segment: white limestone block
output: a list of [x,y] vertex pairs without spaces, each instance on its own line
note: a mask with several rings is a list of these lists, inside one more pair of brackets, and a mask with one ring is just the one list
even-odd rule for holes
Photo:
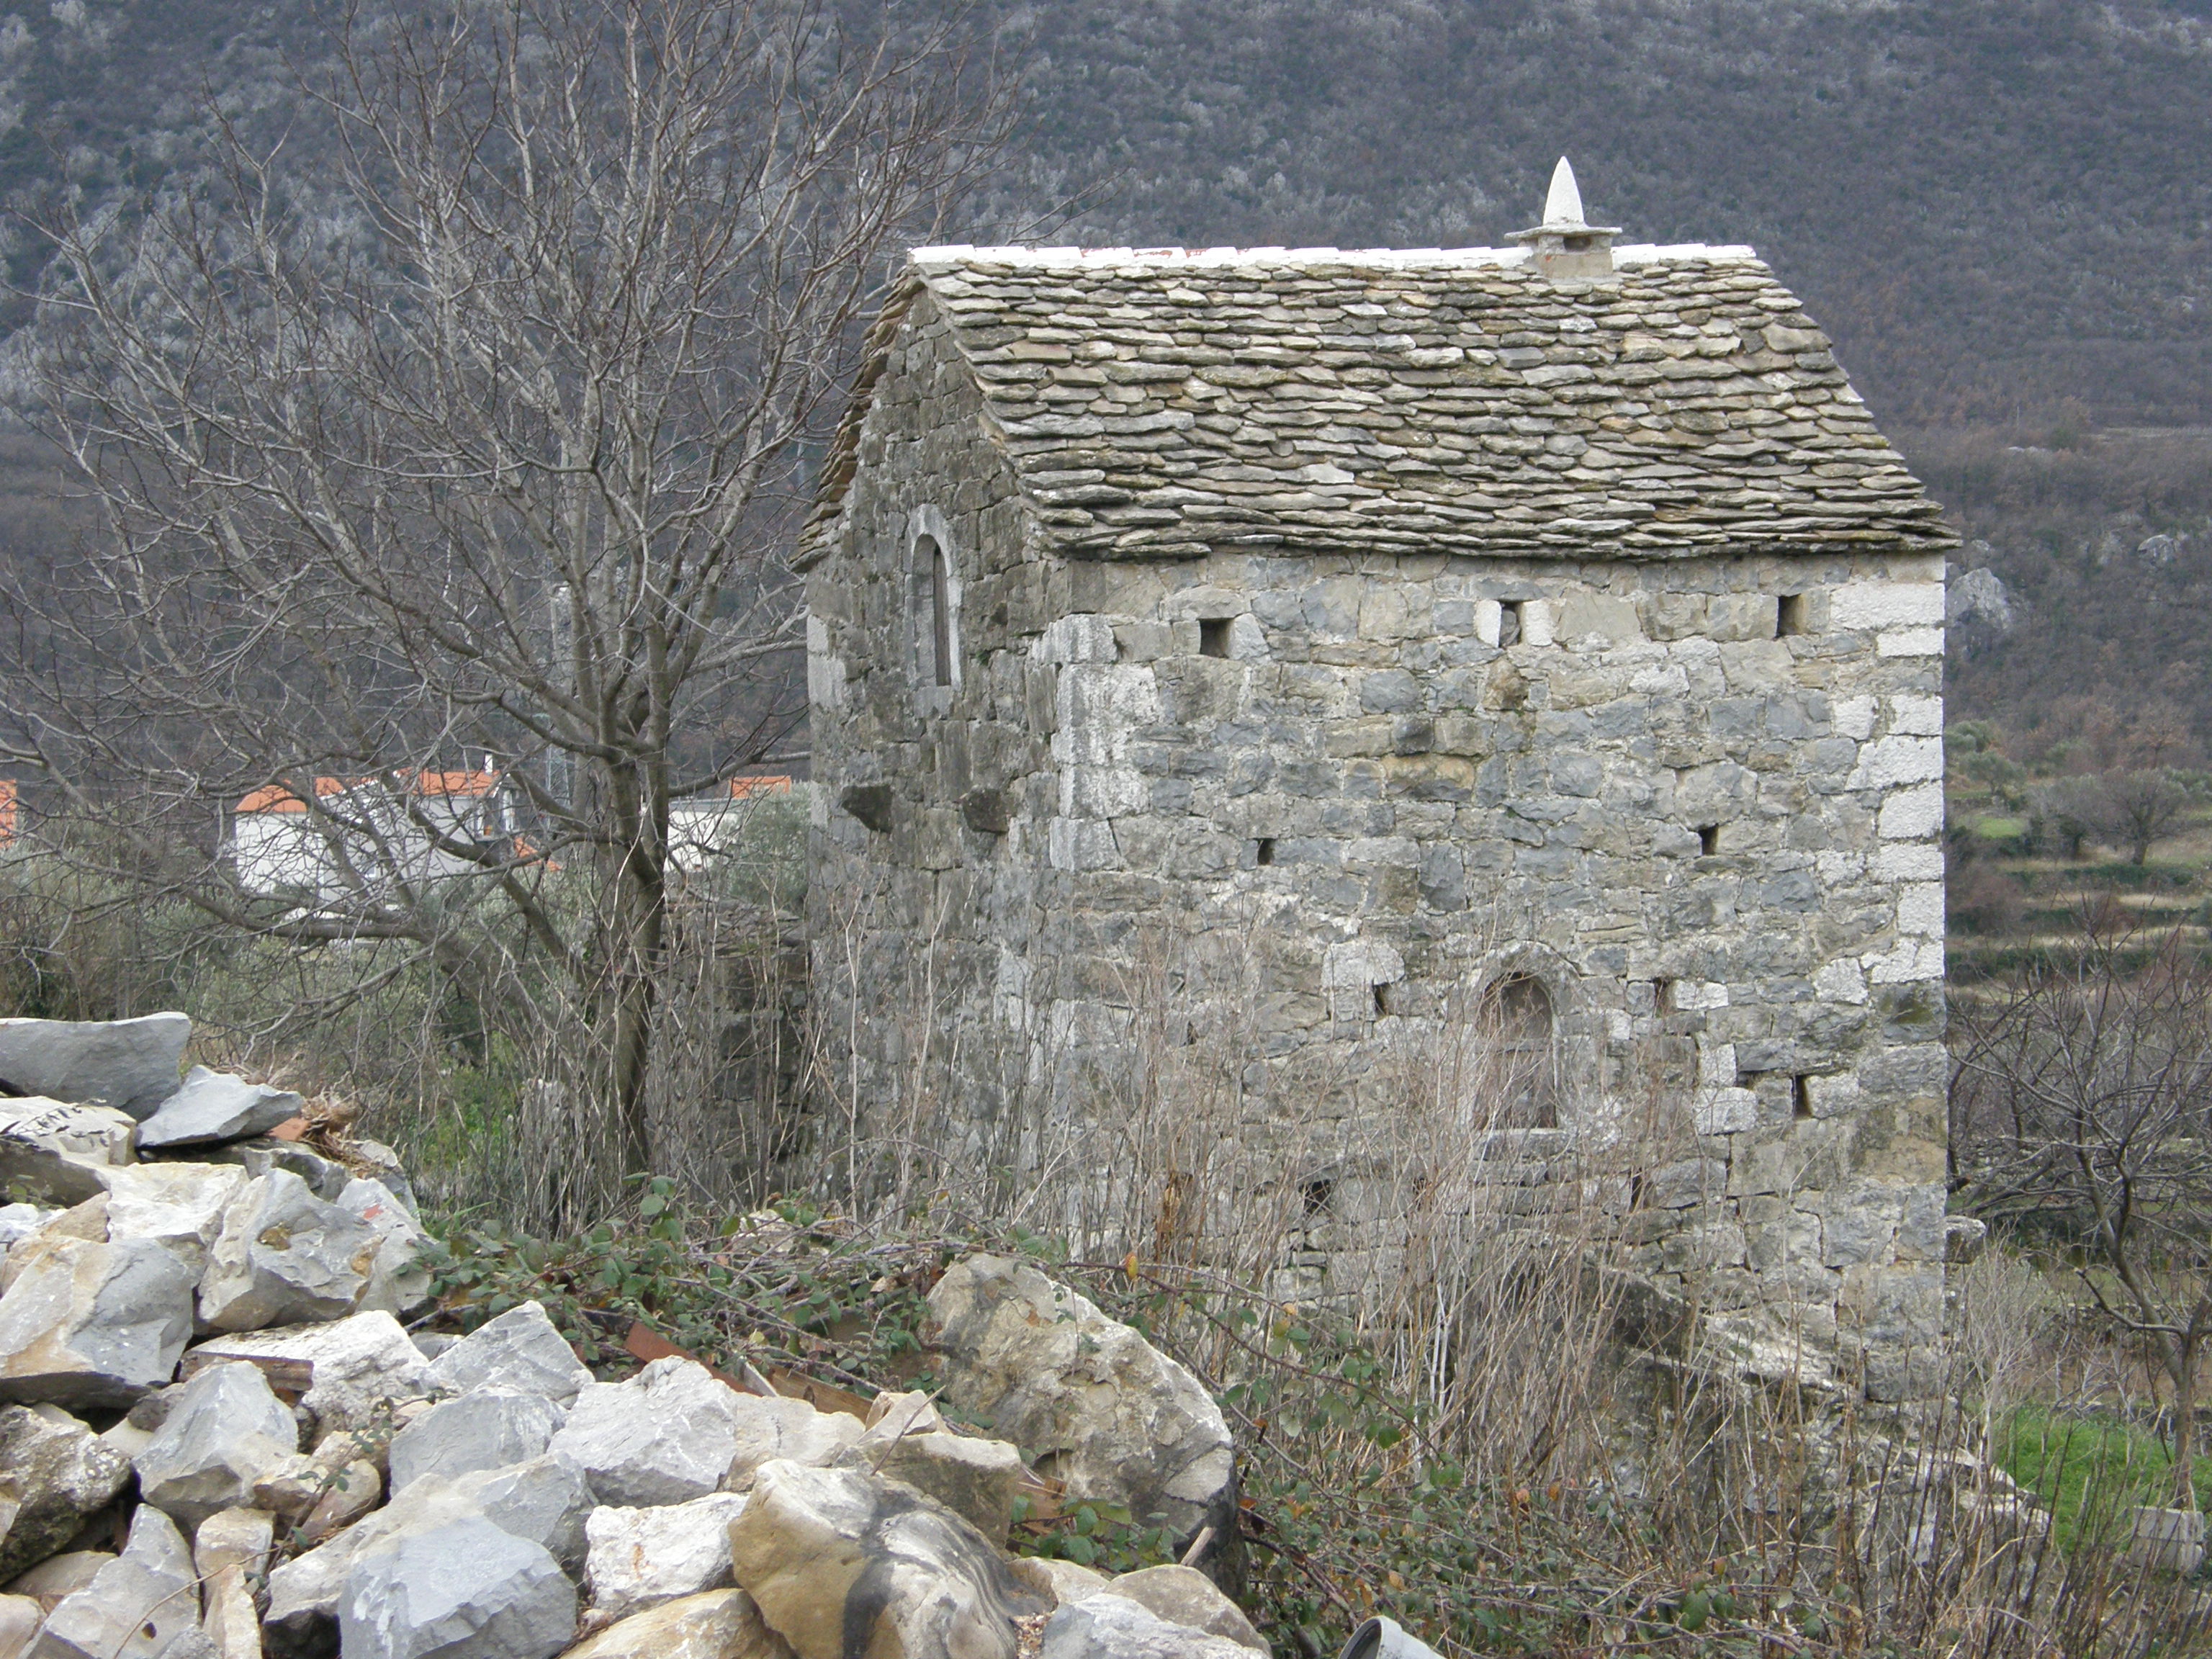
[[1940,781],[1943,775],[1943,756],[1942,738],[1894,736],[1875,740],[1862,746],[1858,764],[1848,784],[1852,788],[1887,788],[1904,784]]
[[1856,1006],[1867,1004],[1869,997],[1864,969],[1857,962],[1838,960],[1825,964],[1814,974],[1814,988],[1824,1000]]
[[1145,812],[1150,805],[1150,787],[1143,773],[1124,767],[1068,765],[1060,770],[1060,813],[1071,818],[1107,818]]
[[1805,1081],[1808,1108],[1814,1119],[1821,1120],[1844,1115],[1856,1109],[1861,1098],[1862,1091],[1856,1076],[1848,1073],[1808,1076]]
[[1870,981],[1875,985],[1942,980],[1944,975],[1944,951],[1941,941],[1919,941],[1902,939],[1892,951],[1863,958]]
[[1941,582],[1852,582],[1838,586],[1831,592],[1829,602],[1830,625],[1839,630],[1872,630],[1917,627],[1941,627],[1944,618],[1944,593]]
[[1495,647],[1499,644],[1501,632],[1502,606],[1495,599],[1481,599],[1474,602],[1474,629],[1477,639],[1483,644]]
[[1522,609],[1522,642],[1531,646],[1547,647],[1555,642],[1555,602],[1547,599],[1533,599],[1524,603]]
[[1729,996],[1727,986],[1723,982],[1682,980],[1675,982],[1672,994],[1674,1006],[1680,1011],[1707,1011],[1729,1006]]
[[1945,806],[1944,792],[1939,783],[1895,791],[1884,800],[1878,816],[1878,832],[1883,840],[1921,840],[1938,836],[1943,828]]
[[1870,696],[1856,696],[1836,699],[1832,707],[1832,716],[1835,730],[1838,735],[1863,742],[1872,736],[1877,709],[1877,700]]
[[1887,629],[1876,635],[1877,655],[1885,658],[1942,656],[1944,649],[1944,633],[1941,628]]
[[1120,867],[1121,858],[1110,822],[1056,817],[1048,822],[1048,854],[1052,868],[1066,871],[1102,870]]
[[1693,1109],[1698,1134],[1711,1135],[1747,1133],[1755,1127],[1757,1114],[1757,1097],[1752,1090],[1734,1086],[1701,1089],[1695,1097]]
[[1890,733],[1896,735],[1941,736],[1943,730],[1943,704],[1941,696],[1921,694],[1899,695],[1888,697]]
[[1940,881],[1944,876],[1944,860],[1942,848],[1934,844],[1905,842],[1881,846],[1875,859],[1875,873],[1882,879],[1902,882]]
[[1106,617],[1093,614],[1073,614],[1056,619],[1040,635],[1033,649],[1036,655],[1044,662],[1058,664],[1110,663],[1115,660],[1118,648],[1113,625]]
[[1942,939],[1945,922],[1944,889],[1940,882],[1909,884],[1900,889],[1898,904],[1898,930],[1902,934]]
[[1735,1045],[1731,1042],[1701,1045],[1698,1056],[1698,1084],[1703,1090],[1731,1088],[1736,1084],[1738,1074]]

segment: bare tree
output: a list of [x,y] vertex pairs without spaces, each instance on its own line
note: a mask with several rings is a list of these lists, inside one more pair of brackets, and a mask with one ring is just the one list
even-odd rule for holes
[[[138,204],[57,227],[35,372],[45,422],[80,468],[100,519],[82,559],[11,594],[24,625],[1,693],[15,751],[81,812],[131,818],[172,889],[223,922],[295,939],[371,940],[438,970],[554,1042],[559,1094],[593,1127],[548,1173],[574,1219],[653,1161],[645,1096],[669,902],[671,802],[778,757],[803,709],[793,690],[799,605],[785,553],[893,242],[928,233],[991,154],[1007,107],[995,81],[962,58],[951,27],[854,40],[817,0],[461,0],[449,7],[349,20],[310,94],[322,135],[258,152],[232,126],[208,175]],[[257,790],[295,817],[288,854],[311,890],[278,903],[221,850],[220,812]]]
[[2197,1445],[2195,1413],[2204,1346],[2212,1337],[2212,978],[2197,946],[2172,930],[2154,936],[2098,912],[2085,915],[2083,941],[2037,962],[2002,996],[1960,1000],[1960,1038],[1951,1103],[1954,1180],[1976,1214],[2069,1261],[2089,1306],[2124,1338],[2140,1341],[2172,1388],[2177,1504],[2196,1507],[2190,1476]]

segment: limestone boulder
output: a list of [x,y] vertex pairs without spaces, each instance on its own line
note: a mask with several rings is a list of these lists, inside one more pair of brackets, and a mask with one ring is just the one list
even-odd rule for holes
[[130,1479],[130,1460],[94,1435],[87,1425],[56,1407],[0,1407],[0,1584],[51,1557],[74,1537],[87,1517],[115,1498]]
[[301,1114],[305,1103],[300,1095],[195,1066],[186,1073],[181,1085],[140,1125],[137,1145],[141,1152],[221,1144],[258,1135]]
[[251,1363],[239,1361],[212,1365],[197,1373],[186,1384],[162,1425],[135,1460],[143,1496],[189,1531],[219,1511],[251,1505],[255,1481],[270,1468],[296,1451],[298,1425],[291,1410],[272,1393],[262,1371]]
[[9,1253],[14,1279],[0,1298],[0,1398],[91,1407],[126,1407],[144,1390],[169,1382],[191,1330],[191,1273],[162,1246],[137,1239],[107,1244],[64,1237],[41,1237]]
[[429,1391],[428,1366],[403,1328],[389,1312],[361,1313],[326,1324],[307,1324],[219,1337],[199,1343],[191,1351],[198,1361],[236,1358],[302,1362],[312,1368],[312,1382],[301,1403],[314,1416],[322,1433],[368,1428],[397,1403],[424,1398]]
[[911,1489],[848,1468],[820,1468],[779,1460],[758,1469],[746,1508],[730,1528],[733,1577],[760,1608],[763,1620],[805,1659],[842,1659],[860,1652],[876,1659],[1014,1658],[1017,1618],[1043,1612],[1045,1604],[1021,1586],[992,1544],[961,1518]]
[[45,1611],[35,1600],[24,1596],[0,1594],[0,1659],[20,1659],[35,1638],[45,1617]]
[[489,1385],[541,1395],[566,1406],[595,1380],[538,1303],[532,1300],[498,1316],[446,1348],[429,1365],[431,1384],[441,1393],[459,1394]]
[[107,1232],[110,1240],[146,1240],[167,1249],[197,1274],[204,1270],[207,1250],[218,1234],[225,1210],[244,1185],[244,1172],[234,1167],[196,1163],[143,1163],[113,1170],[106,1176]]
[[553,1557],[540,1545],[513,1536],[479,1515],[398,1528],[361,1553],[349,1572],[340,1616],[341,1650],[349,1659],[548,1659],[570,1644],[576,1628],[577,1594]]
[[318,1198],[334,1203],[356,1176],[348,1167],[296,1142],[265,1137],[228,1144],[193,1149],[194,1156],[204,1162],[228,1164],[242,1169],[249,1180],[277,1171],[296,1175]]
[[199,1287],[199,1319],[203,1328],[230,1334],[304,1322],[335,1321],[352,1312],[369,1283],[380,1242],[373,1227],[356,1214],[317,1198],[298,1176],[282,1170],[250,1180],[227,1206]]
[[235,1508],[214,1514],[201,1523],[193,1537],[193,1565],[201,1580],[203,1606],[202,1629],[222,1659],[263,1659],[258,1610],[252,1592],[252,1581],[263,1572],[274,1544],[274,1516],[262,1510]]
[[349,1528],[377,1507],[384,1495],[384,1479],[374,1463],[362,1458],[343,1464],[332,1472],[325,1487],[300,1523],[299,1531],[305,1543],[316,1544]]
[[182,1056],[191,1030],[188,1016],[172,1012],[114,1022],[69,1022],[21,1018],[0,1019],[0,1083],[10,1094],[106,1105],[143,1120],[178,1089]]
[[788,1659],[792,1650],[768,1628],[750,1599],[741,1590],[728,1589],[710,1591],[659,1604],[626,1618],[570,1650],[566,1659]]
[[550,1448],[580,1464],[603,1504],[640,1507],[682,1503],[721,1488],[737,1454],[740,1396],[695,1361],[672,1357],[654,1361],[623,1383],[595,1383],[580,1391]]
[[112,1551],[76,1551],[53,1556],[0,1586],[8,1594],[37,1600],[45,1613],[51,1613],[64,1599],[88,1585],[101,1569],[118,1558]]
[[747,1490],[758,1467],[769,1462],[786,1461],[821,1467],[836,1463],[855,1449],[867,1432],[862,1419],[843,1412],[822,1412],[805,1400],[735,1393],[732,1391],[737,1436],[736,1449],[725,1483],[732,1490]]
[[39,1232],[56,1212],[27,1201],[0,1205],[0,1255]]
[[580,1468],[565,1458],[552,1454],[509,1469],[476,1472],[452,1482],[424,1480],[344,1531],[270,1571],[267,1621],[288,1644],[312,1647],[314,1630],[335,1619],[355,1556],[398,1528],[425,1526],[437,1520],[480,1514],[504,1531],[543,1546],[570,1572],[580,1568],[586,1556],[585,1525],[595,1502]]
[[338,1206],[356,1215],[373,1230],[378,1241],[368,1284],[357,1303],[362,1310],[383,1310],[406,1317],[428,1304],[432,1274],[422,1255],[428,1240],[410,1211],[380,1180],[357,1179],[349,1182],[337,1200]]
[[651,1606],[726,1585],[731,1576],[729,1528],[742,1512],[748,1499],[738,1494],[712,1493],[684,1504],[654,1508],[599,1507],[587,1517],[586,1583],[594,1612],[620,1620]]
[[987,1536],[1002,1541],[1009,1531],[1024,1468],[1018,1450],[1009,1443],[941,1432],[908,1434],[873,1444],[866,1437],[844,1453],[841,1462],[914,1486],[967,1520]]
[[434,1406],[402,1428],[390,1443],[391,1489],[397,1494],[426,1476],[450,1478],[477,1470],[503,1468],[526,1462],[544,1453],[568,1416],[562,1407],[541,1396],[499,1387],[484,1387]]
[[1249,1659],[1252,1650],[1231,1639],[1165,1620],[1139,1602],[1109,1592],[1102,1592],[1062,1606],[1044,1626],[1041,1659]]
[[1103,1590],[1109,1582],[1106,1575],[1071,1561],[1038,1557],[1016,1557],[1009,1562],[1017,1580],[1054,1608]]
[[106,1192],[111,1170],[131,1164],[135,1121],[120,1110],[97,1105],[80,1105],[36,1097],[0,1100],[0,1189],[37,1200],[43,1206],[70,1206]]
[[1269,1649],[1241,1608],[1204,1574],[1193,1568],[1170,1564],[1119,1575],[1104,1586],[1109,1593],[1135,1601],[1169,1624],[1198,1630],[1266,1654]]
[[242,1568],[249,1576],[263,1573],[275,1543],[275,1517],[265,1510],[240,1507],[220,1511],[203,1520],[192,1535],[192,1555],[195,1570],[204,1579],[230,1565]]
[[1079,1295],[1015,1259],[978,1255],[953,1264],[930,1294],[928,1340],[944,1357],[947,1398],[1030,1453],[1039,1471],[1065,1483],[1069,1498],[1125,1504],[1138,1524],[1165,1526],[1186,1546],[1205,1528],[1213,1528],[1207,1557],[1218,1557],[1237,1540],[1233,1441],[1220,1409],[1190,1372]]
[[88,1585],[61,1600],[50,1614],[28,1659],[162,1659],[190,1633],[198,1635],[201,1609],[198,1577],[184,1537],[161,1510],[142,1504],[135,1512],[125,1550],[98,1570]]

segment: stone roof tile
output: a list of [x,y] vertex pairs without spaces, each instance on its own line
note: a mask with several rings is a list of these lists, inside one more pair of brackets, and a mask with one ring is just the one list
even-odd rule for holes
[[1733,546],[1778,550],[1948,549],[1957,538],[1879,430],[1802,305],[1747,248],[1619,247],[1612,278],[1555,284],[1524,267],[1522,251],[923,249],[915,252],[869,339],[854,404],[830,454],[800,553],[810,562],[834,541],[866,409],[906,321],[921,313],[942,318],[984,398],[986,428],[1004,448],[1051,550],[1086,559],[1186,558],[1222,545],[1349,555],[1377,549],[1502,556],[1575,548],[1595,556],[1666,557]]

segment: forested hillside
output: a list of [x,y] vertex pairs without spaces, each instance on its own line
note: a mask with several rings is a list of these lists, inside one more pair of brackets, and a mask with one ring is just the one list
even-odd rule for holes
[[[2206,243],[2212,210],[2212,8],[2203,0],[908,0],[906,15],[968,9],[981,43],[1025,81],[1027,118],[1002,185],[966,234],[1036,228],[1089,240],[1341,244],[1492,242],[1531,218],[1553,157],[1572,153],[1592,211],[1638,239],[1752,241],[1811,300],[1881,415],[1910,426],[1970,421],[2193,422],[2212,418]],[[323,56],[336,6],[261,7],[240,0],[61,0],[0,21],[0,187],[20,204],[50,199],[65,173],[97,195],[118,181],[148,182],[189,152],[204,90],[297,144],[306,126],[283,94],[284,64]],[[878,13],[874,0],[831,0],[856,27]],[[20,281],[38,245],[19,228],[11,240]]]
[[[2212,426],[2212,0],[908,0],[891,15],[918,25],[962,13],[977,46],[1023,85],[1020,130],[993,186],[947,234],[1155,244],[1492,244],[1533,218],[1554,156],[1573,155],[1592,215],[1637,240],[1750,241],[1808,298],[1875,409],[2025,605],[2011,634],[1979,635],[1954,665],[1960,711],[2037,718],[2057,642],[2105,696],[2167,696],[2212,720],[2212,694],[2188,680],[2198,571],[2212,555],[2203,450],[2191,436],[2115,437],[2112,428]],[[295,78],[330,57],[337,0],[282,9],[234,0],[62,0],[0,20],[0,196],[15,209],[0,236],[17,293],[0,302],[0,321],[21,321],[44,249],[36,225],[63,206],[159,184],[198,164],[213,106],[296,161],[327,141]],[[877,0],[826,0],[860,34],[882,14]],[[2138,542],[2178,535],[2166,556],[2136,556]]]

